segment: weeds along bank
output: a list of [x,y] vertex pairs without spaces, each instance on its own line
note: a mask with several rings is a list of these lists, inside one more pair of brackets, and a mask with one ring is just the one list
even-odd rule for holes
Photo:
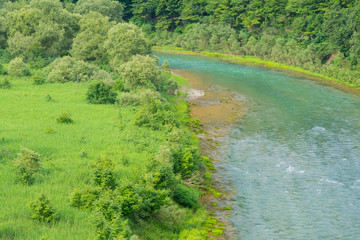
[[177,76],[172,76],[168,64],[158,67],[157,59],[149,55],[151,49],[140,28],[128,23],[121,22],[121,5],[113,1],[103,1],[106,11],[99,7],[93,8],[98,12],[90,11],[85,0],[72,8],[59,2],[47,0],[35,0],[10,3],[1,0],[0,28],[2,32],[0,56],[0,178],[1,184],[0,239],[204,239],[215,222],[198,203],[201,191],[210,180],[211,174],[203,175],[208,163],[199,150],[198,141],[188,128],[192,121],[189,117],[187,104],[178,88],[185,80]]

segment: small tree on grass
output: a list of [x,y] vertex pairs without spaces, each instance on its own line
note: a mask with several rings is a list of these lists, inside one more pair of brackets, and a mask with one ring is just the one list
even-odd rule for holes
[[14,159],[14,166],[16,167],[17,171],[17,180],[22,183],[27,184],[32,184],[34,181],[34,175],[41,167],[40,155],[37,153],[26,148],[22,147],[20,153],[18,153],[17,158]]
[[90,86],[87,93],[87,98],[88,102],[95,104],[114,104],[116,100],[117,94],[117,93],[113,91],[113,87],[110,85],[103,82],[97,82],[95,83],[90,85]]
[[50,201],[46,196],[45,194],[40,194],[40,196],[36,199],[28,203],[31,210],[31,218],[38,221],[43,222],[48,222],[46,223],[52,222],[58,219],[58,217],[56,211],[54,210],[52,205]]

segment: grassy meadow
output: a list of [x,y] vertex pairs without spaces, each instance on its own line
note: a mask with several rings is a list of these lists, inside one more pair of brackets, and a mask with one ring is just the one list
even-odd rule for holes
[[[86,93],[89,83],[48,83],[34,86],[31,77],[16,78],[7,76],[11,84],[11,89],[0,89],[0,226],[0,239],[95,239],[95,232],[90,211],[75,208],[70,205],[69,195],[76,188],[80,189],[89,183],[91,178],[90,174],[93,163],[102,156],[111,159],[115,165],[116,178],[121,181],[126,179],[135,180],[140,177],[145,170],[146,163],[156,155],[160,146],[167,141],[167,130],[155,130],[136,126],[131,122],[134,115],[134,107],[122,107],[117,104],[113,105],[91,104],[86,101]],[[201,209],[195,215],[191,209],[186,209],[187,214],[184,221],[175,229],[154,219],[139,223],[132,227],[133,232],[143,239],[176,239],[181,229],[200,228],[207,214]],[[16,182],[13,160],[19,151],[21,146],[33,150],[41,155],[42,167],[35,177],[35,182],[31,185],[25,185]],[[49,224],[39,222],[32,220],[28,202],[36,197],[41,193],[45,193],[50,199],[59,216],[59,221]],[[174,96],[166,96],[167,100],[177,108],[176,114],[178,118],[184,121],[188,118],[186,101]],[[57,123],[57,117],[64,112],[69,112],[74,122],[70,124],[63,124]],[[177,75],[179,82],[185,83]],[[0,76],[0,82],[6,77]]]

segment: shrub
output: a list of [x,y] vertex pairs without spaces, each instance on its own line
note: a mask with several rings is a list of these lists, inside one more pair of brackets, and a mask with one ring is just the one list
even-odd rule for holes
[[175,230],[179,229],[181,224],[185,219],[186,215],[186,210],[179,207],[180,206],[175,205],[171,205],[169,206],[165,206],[159,209],[154,215],[157,220],[163,225],[164,225],[168,228],[173,229],[175,228]]
[[117,93],[113,91],[113,87],[110,85],[103,82],[97,82],[90,85],[88,90],[87,93],[87,98],[88,102],[95,104],[114,104],[116,100],[117,94]]
[[49,71],[48,78],[48,82],[58,82],[62,83],[69,82],[77,82],[90,80],[95,72],[99,70],[96,66],[85,62],[81,60],[77,60],[68,56],[66,56],[61,58],[57,58],[54,62],[49,65],[48,70]]
[[110,219],[106,219],[104,216],[101,211],[96,211],[93,216],[93,222],[95,226],[96,230],[96,239],[101,240],[129,239],[131,235],[131,230],[127,220],[122,219],[120,215],[121,214],[118,214],[114,217]]
[[11,87],[11,85],[9,81],[7,80],[9,79],[4,78],[6,79],[3,79],[0,83],[0,89],[10,89]]
[[75,189],[70,195],[70,201],[72,206],[82,209],[92,209],[94,202],[99,198],[102,191],[99,187],[86,186],[83,190]]
[[156,63],[157,61],[155,58],[148,56],[137,55],[132,57],[130,61],[121,65],[119,69],[120,77],[124,80],[124,84],[125,88],[130,89],[135,89],[140,87],[151,88],[156,88],[160,90],[163,84],[163,79],[160,73],[160,70]]
[[32,219],[42,222],[46,222],[48,223],[57,220],[58,218],[57,214],[53,208],[52,204],[51,204],[49,199],[47,198],[45,194],[41,194],[38,198],[30,202],[29,201],[29,206],[32,213],[31,216]]
[[49,126],[45,126],[44,131],[44,133],[48,134],[52,134],[56,132],[57,131],[53,128]]
[[180,173],[184,179],[185,178],[190,177],[190,175],[194,172],[199,169],[199,166],[202,160],[201,152],[200,152],[198,148],[194,147],[187,147],[179,146],[176,148],[172,149],[172,154],[173,158],[172,158],[174,166],[174,172],[176,173]]
[[35,85],[40,85],[45,83],[45,79],[43,75],[40,73],[38,72],[34,74],[32,78],[34,86]]
[[103,157],[96,162],[94,163],[93,168],[93,180],[92,178],[94,184],[103,188],[108,188],[112,189],[115,188],[116,184],[114,168],[112,161],[106,157]]
[[199,200],[199,196],[198,192],[184,185],[179,185],[181,184],[177,185],[174,191],[173,199],[178,203],[183,206],[195,209],[199,207],[198,200]]
[[9,64],[8,69],[8,74],[12,76],[18,76],[16,77],[26,76],[30,74],[30,71],[26,64],[24,63],[22,58],[21,57],[17,57],[13,59],[12,59]]
[[171,107],[167,104],[163,103],[159,100],[156,100],[150,104],[146,105],[144,105],[140,108],[138,110],[135,115],[134,120],[135,125],[140,126],[148,127],[154,129],[152,130],[157,130],[161,128],[166,125],[171,126],[178,126],[179,124],[178,120],[176,118],[174,113],[169,109]]
[[173,167],[171,163],[163,161],[154,160],[147,166],[148,174],[148,181],[151,181],[155,189],[166,189],[173,190],[178,183],[179,183],[179,179],[178,178],[173,171]]
[[50,94],[48,94],[45,96],[45,100],[48,102],[54,101],[52,98]]
[[20,151],[21,152],[17,154],[17,158],[14,159],[14,166],[16,167],[17,171],[17,180],[22,183],[27,184],[32,184],[34,180],[34,173],[35,173],[41,168],[41,164],[40,155],[37,153],[26,148],[21,147]]
[[0,64],[0,75],[4,75],[8,73],[7,72],[4,68],[2,64]]
[[171,69],[169,64],[167,60],[165,60],[162,65],[161,68],[162,71],[167,74],[171,74]]
[[167,92],[170,94],[175,94],[177,89],[178,89],[178,85],[176,80],[172,77],[168,80],[167,85]]
[[137,106],[141,104],[141,100],[139,95],[137,93],[133,92],[125,92],[121,94],[119,100],[119,104],[123,106]]
[[57,119],[57,122],[60,124],[68,124],[73,123],[73,121],[70,116],[70,113],[66,112],[62,113]]

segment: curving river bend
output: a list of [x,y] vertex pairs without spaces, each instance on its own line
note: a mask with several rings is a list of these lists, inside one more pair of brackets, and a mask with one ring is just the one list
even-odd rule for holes
[[203,57],[156,53],[161,60],[165,59],[169,61],[171,68],[203,75],[211,83],[234,91],[249,102],[249,111],[241,121],[233,127],[229,135],[224,140],[227,144],[221,147],[223,173],[228,175],[235,190],[234,197],[235,201],[231,218],[240,239],[245,240],[294,239],[300,240],[321,239],[347,239],[356,240],[360,238],[360,97],[293,75],[263,68],[237,65]]

